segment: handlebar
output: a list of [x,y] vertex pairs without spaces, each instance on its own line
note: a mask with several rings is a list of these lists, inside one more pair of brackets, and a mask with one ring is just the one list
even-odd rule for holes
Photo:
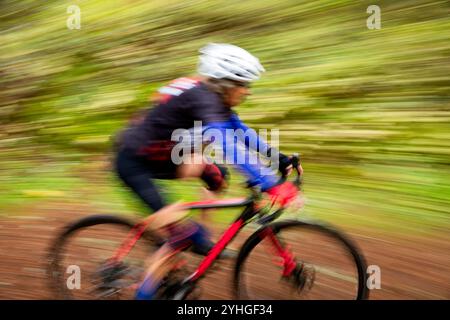
[[[298,153],[294,153],[291,157],[291,160],[293,168],[296,172],[296,176],[293,182],[293,184],[301,191],[302,180],[302,176],[298,168],[300,164],[300,157]],[[257,223],[263,225],[267,223],[271,222],[278,218],[283,212],[284,208],[280,208],[268,215],[263,214],[257,219]],[[259,199],[261,195],[261,191],[254,187],[256,185],[247,184],[247,187],[251,189],[254,199]],[[283,175],[280,179],[279,184],[286,182],[288,177],[287,175]]]
[[[291,160],[293,168],[296,172],[296,176],[293,182],[294,186],[295,185],[300,191],[303,180],[302,182],[302,176],[298,168],[300,164],[300,157],[298,153],[295,153],[291,155]],[[259,193],[260,195],[260,190],[257,188],[255,188],[257,184],[256,183],[252,184],[248,182],[247,181],[246,187],[250,189],[251,190],[254,197],[258,197]],[[288,177],[287,175],[283,175],[277,184],[280,184],[286,182]]]

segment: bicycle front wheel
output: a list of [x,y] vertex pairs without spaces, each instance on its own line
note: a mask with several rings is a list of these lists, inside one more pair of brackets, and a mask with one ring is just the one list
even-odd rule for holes
[[300,299],[327,300],[368,299],[368,291],[366,285],[366,261],[354,243],[337,230],[322,225],[294,220],[273,223],[262,227],[249,237],[242,247],[235,266],[234,280],[235,292],[238,299],[265,300],[296,300]]

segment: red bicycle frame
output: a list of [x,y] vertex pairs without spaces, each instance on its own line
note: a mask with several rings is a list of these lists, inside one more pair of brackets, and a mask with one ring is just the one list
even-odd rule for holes
[[[185,203],[184,206],[187,210],[227,208],[236,207],[245,207],[244,211],[237,218],[222,235],[217,242],[201,262],[197,268],[186,280],[194,282],[203,276],[220,254],[234,238],[250,219],[255,216],[258,212],[256,208],[254,198],[252,197],[246,199],[242,198],[221,200],[211,200]],[[276,254],[283,259],[283,276],[289,276],[295,267],[295,261],[292,255],[287,248],[284,248],[271,228],[266,228],[261,236],[268,238],[274,246]],[[120,246],[111,260],[114,262],[121,261],[131,250],[143,234],[148,224],[142,222],[135,225],[132,229],[124,242]]]

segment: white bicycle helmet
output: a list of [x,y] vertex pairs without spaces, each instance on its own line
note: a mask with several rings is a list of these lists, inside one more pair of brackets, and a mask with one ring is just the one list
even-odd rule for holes
[[265,71],[258,59],[242,48],[229,44],[220,44],[210,43],[198,51],[201,53],[199,60],[198,69],[198,73],[202,75],[218,79],[228,79],[243,82],[250,82],[259,79],[261,73]]

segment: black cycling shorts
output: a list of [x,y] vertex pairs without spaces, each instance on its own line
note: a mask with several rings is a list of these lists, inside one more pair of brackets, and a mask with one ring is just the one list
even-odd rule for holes
[[[115,163],[115,168],[118,175],[125,184],[138,195],[140,199],[154,211],[158,211],[166,205],[164,200],[153,181],[153,179],[176,179],[177,165],[170,160],[149,160],[149,156],[140,156],[129,150],[124,150],[118,151]],[[209,190],[216,191],[221,190],[228,175],[228,170],[224,167],[212,164],[206,166],[201,178],[206,184]]]

